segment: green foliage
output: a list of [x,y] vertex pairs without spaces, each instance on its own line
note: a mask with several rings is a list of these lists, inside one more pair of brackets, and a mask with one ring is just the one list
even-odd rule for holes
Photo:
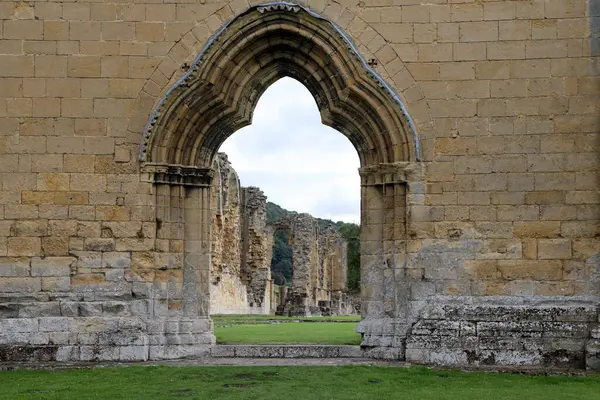
[[359,292],[360,288],[360,225],[349,223],[338,222],[338,229],[340,233],[348,243],[347,251],[348,271],[348,290],[355,292]]
[[[270,267],[273,280],[278,285],[291,285],[293,273],[292,260],[292,250],[290,245],[289,247],[289,233],[281,230],[278,230],[274,236],[273,253]],[[276,204],[268,201],[267,206],[267,222],[271,224],[275,223],[287,215],[292,213],[294,213],[284,209]]]
[[272,202],[267,202],[267,223],[274,223],[278,221],[287,215],[292,214],[296,214],[296,212],[287,210]]
[[596,376],[581,377],[561,376],[532,376],[502,373],[470,372],[431,369],[422,367],[373,366],[251,366],[131,366],[62,370],[27,370],[23,369],[0,371],[1,400],[78,400],[85,399],[108,400],[222,399],[233,400],[294,400],[298,399],[325,400],[337,399],[356,400],[391,399],[414,400],[515,400],[537,400],[541,399],[564,400],[598,399],[600,391],[600,378]]
[[[324,230],[330,227],[334,227],[348,243],[347,257],[348,259],[348,289],[351,291],[360,291],[360,226],[353,223],[347,223],[342,221],[334,222],[328,219],[317,218],[319,229]],[[292,250],[289,244],[289,233],[282,231],[276,231],[274,239],[273,256],[271,264],[272,277],[277,285],[290,285],[293,277]],[[267,202],[267,223],[274,223],[286,216],[292,214],[296,214],[296,212],[287,210],[272,202]]]
[[282,285],[291,284],[293,272],[292,261],[292,249],[289,242],[288,232],[282,231],[280,230],[275,233],[274,238],[273,252],[271,264],[272,277],[277,285]]

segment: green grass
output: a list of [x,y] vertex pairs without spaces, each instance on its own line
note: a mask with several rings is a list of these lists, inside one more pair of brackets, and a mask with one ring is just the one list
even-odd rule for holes
[[427,400],[537,400],[541,399],[564,400],[600,400],[600,377],[538,377],[493,373],[464,373],[453,371],[437,371],[419,367],[407,368],[355,366],[340,367],[126,367],[89,370],[35,371],[0,371],[0,399],[21,400],[71,400],[104,399],[108,400],[221,399],[234,400],[238,399],[253,400],[309,399],[313,400],[340,399],[373,400],[378,399]]
[[227,326],[215,326],[214,332],[219,344],[320,344],[343,345],[359,345],[361,340],[360,334],[355,332],[356,322],[286,322],[271,324],[235,324]]
[[299,321],[304,322],[312,322],[319,321],[317,322],[337,321],[360,322],[360,316],[339,316],[317,317],[293,317],[270,315],[263,315],[259,314],[255,315],[237,314],[216,314],[211,316],[215,326],[221,326],[235,324],[264,323],[269,321],[290,322],[295,322]]

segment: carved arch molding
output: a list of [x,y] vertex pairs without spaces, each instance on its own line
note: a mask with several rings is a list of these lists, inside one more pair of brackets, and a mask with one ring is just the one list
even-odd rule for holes
[[[140,146],[139,158],[143,179],[156,184],[158,193],[172,193],[174,187],[184,187],[178,192],[181,221],[184,225],[184,314],[190,317],[207,316],[208,272],[210,268],[210,196],[207,192],[214,176],[213,161],[220,146],[231,134],[251,123],[253,111],[260,96],[273,82],[287,75],[304,84],[315,98],[323,123],[343,133],[351,142],[359,155],[362,192],[361,199],[363,294],[363,318],[377,323],[373,330],[363,321],[364,344],[368,345],[370,332],[394,336],[381,328],[382,320],[398,319],[399,287],[389,277],[398,275],[395,271],[403,253],[407,208],[406,195],[411,183],[420,181],[420,150],[415,128],[396,92],[363,60],[349,37],[332,22],[299,5],[278,2],[253,6],[222,27],[206,44],[188,71],[162,98],[151,115]],[[383,341],[373,338],[379,345],[390,346],[392,338]]]

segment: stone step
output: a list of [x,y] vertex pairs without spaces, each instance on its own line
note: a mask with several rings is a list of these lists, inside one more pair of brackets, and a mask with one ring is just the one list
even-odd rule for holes
[[363,358],[366,356],[364,351],[360,346],[340,345],[216,345],[211,348],[210,357],[231,358]]

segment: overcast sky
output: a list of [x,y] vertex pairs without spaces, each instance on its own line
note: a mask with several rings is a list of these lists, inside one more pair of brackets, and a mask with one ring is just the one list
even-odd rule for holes
[[308,90],[297,81],[290,78],[283,78],[268,88],[258,102],[251,125],[240,130],[227,139],[219,150],[227,154],[241,181],[241,186],[258,186],[264,191],[269,200],[289,210],[309,213],[317,217],[359,223],[360,215],[359,159],[355,150],[347,138],[336,130],[322,125],[316,103]]

